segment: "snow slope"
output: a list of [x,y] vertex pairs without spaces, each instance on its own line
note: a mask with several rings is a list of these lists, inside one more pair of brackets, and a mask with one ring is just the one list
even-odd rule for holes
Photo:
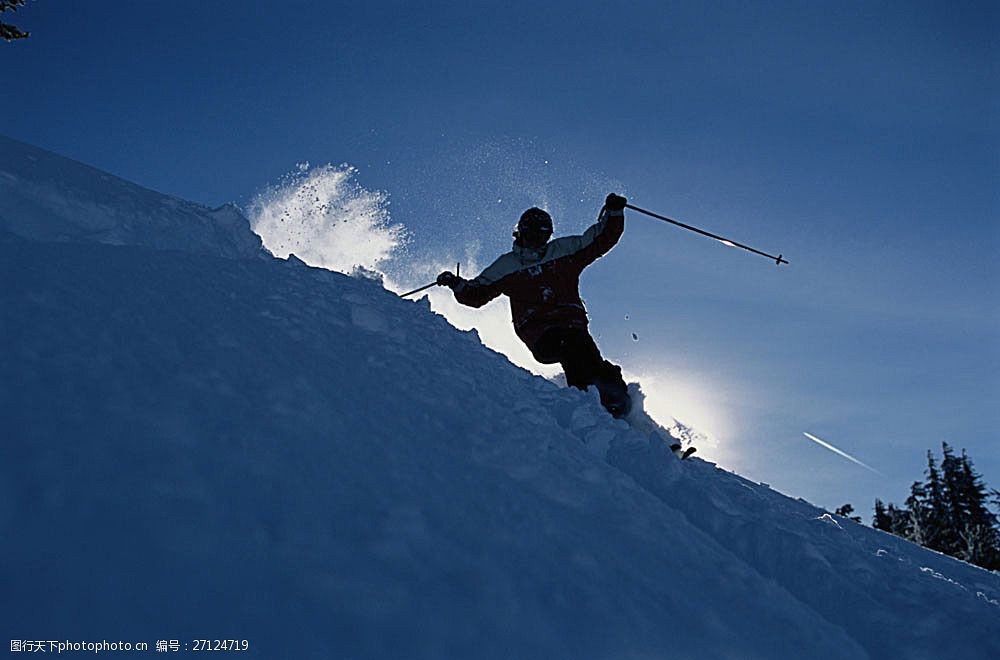
[[139,245],[236,258],[253,257],[261,252],[261,239],[247,230],[247,221],[236,207],[228,204],[213,209],[152,191],[83,164],[0,135],[0,228],[21,236],[37,240]]
[[[50,207],[65,176],[76,200],[102,197],[102,174],[48,153],[34,172],[12,163],[24,145],[0,141],[0,169],[18,178],[0,190],[0,210],[9,230],[0,234],[0,425],[0,526],[6,531],[0,563],[4,627],[12,640],[155,640],[249,639],[251,658],[981,658],[1000,657],[1000,577],[840,518],[695,459],[681,463],[665,448],[663,433],[640,410],[630,424],[607,417],[593,397],[531,375],[429,311],[425,301],[401,300],[375,282],[231,249],[254,244],[246,226],[223,218],[219,246],[205,225],[194,250],[179,251],[173,229],[192,225],[188,211],[170,217],[154,192],[126,195],[128,207],[107,209],[135,232],[114,232],[116,242],[42,231],[50,220],[30,191],[44,190]],[[10,185],[18,189],[17,213],[6,204]],[[146,221],[161,223],[153,239]]]

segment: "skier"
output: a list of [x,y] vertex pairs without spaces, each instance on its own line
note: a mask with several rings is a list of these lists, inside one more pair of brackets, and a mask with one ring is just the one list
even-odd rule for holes
[[446,270],[437,277],[436,284],[451,287],[458,303],[478,308],[503,294],[509,296],[514,332],[527,346],[536,360],[544,364],[562,363],[568,385],[585,391],[591,384],[597,387],[602,405],[616,418],[622,418],[630,411],[631,403],[620,368],[604,359],[588,330],[588,317],[579,292],[579,276],[586,267],[605,254],[618,242],[624,230],[624,209],[627,199],[611,192],[607,197],[597,221],[581,235],[564,237],[549,242],[553,229],[551,216],[544,210],[532,207],[522,214],[513,233],[515,240],[511,251],[499,257],[475,279],[466,280]]

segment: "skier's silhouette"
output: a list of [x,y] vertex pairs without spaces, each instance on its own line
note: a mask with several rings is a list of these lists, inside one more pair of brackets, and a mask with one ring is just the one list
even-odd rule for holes
[[549,241],[553,228],[551,216],[540,208],[530,208],[522,214],[513,234],[515,240],[512,250],[497,259],[476,278],[468,281],[446,270],[437,277],[437,284],[451,288],[458,303],[479,308],[503,293],[509,297],[515,332],[531,351],[536,360],[544,364],[561,363],[569,385],[582,389],[594,384],[599,390],[602,404],[617,418],[628,414],[630,402],[620,368],[604,359],[588,330],[588,317],[579,292],[579,277],[583,270],[615,245],[623,234],[625,198],[612,193],[607,196],[597,222],[580,235],[564,237]]

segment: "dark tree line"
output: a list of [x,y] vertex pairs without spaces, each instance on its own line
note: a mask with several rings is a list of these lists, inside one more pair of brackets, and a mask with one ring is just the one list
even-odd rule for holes
[[911,493],[902,506],[875,500],[873,527],[910,540],[921,545],[991,570],[1000,570],[1000,523],[989,507],[991,503],[1000,507],[1000,491],[988,490],[964,449],[958,457],[947,443],[943,443],[943,457],[938,465],[931,451],[926,454],[928,462],[924,480],[914,482],[911,487]]
[[[8,42],[18,39],[23,39],[28,37],[30,33],[19,30],[16,26],[2,22],[0,22],[0,37]],[[25,5],[26,0],[0,0],[0,14],[9,11],[13,12]]]

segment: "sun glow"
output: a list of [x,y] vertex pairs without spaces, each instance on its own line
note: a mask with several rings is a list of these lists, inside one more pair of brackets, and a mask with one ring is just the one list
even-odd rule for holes
[[710,388],[693,378],[680,374],[643,374],[627,374],[627,380],[639,382],[645,395],[645,410],[658,423],[668,429],[678,423],[697,431],[704,438],[699,440],[699,453],[705,447],[712,453],[720,452],[726,438],[730,436],[730,422],[721,407],[714,403]]

